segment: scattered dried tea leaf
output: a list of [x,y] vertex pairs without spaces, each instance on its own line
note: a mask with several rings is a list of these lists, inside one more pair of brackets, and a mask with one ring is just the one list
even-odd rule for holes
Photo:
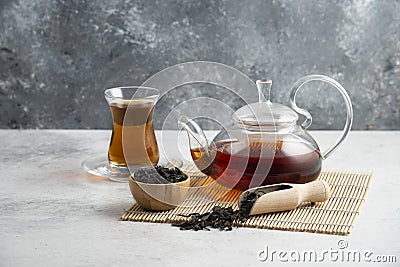
[[233,223],[239,219],[239,215],[238,211],[234,211],[231,207],[225,208],[218,206],[214,206],[211,212],[207,212],[203,214],[196,213],[192,213],[187,215],[178,215],[181,216],[190,218],[188,221],[184,221],[179,223],[172,224],[172,226],[178,227],[182,230],[192,230],[196,231],[201,230],[205,230],[209,231],[211,227],[212,228],[228,231],[232,230]]
[[192,230],[196,231],[201,230],[205,230],[209,231],[211,228],[228,231],[231,231],[233,226],[237,222],[241,222],[245,221],[248,217],[243,216],[239,210],[234,210],[230,207],[225,208],[218,206],[214,206],[212,212],[207,212],[203,214],[196,213],[192,213],[187,215],[180,215],[178,216],[188,217],[190,220],[172,224],[172,226],[178,227],[182,230]]
[[187,215],[179,214],[179,216],[186,217],[190,220],[172,224],[172,226],[178,227],[182,230],[195,230],[193,231],[203,230],[210,231],[210,228],[218,229],[222,231],[231,231],[234,224],[238,222],[242,222],[246,221],[249,216],[250,211],[254,204],[257,199],[265,193],[261,192],[249,192],[244,195],[242,202],[239,210],[235,210],[231,207],[224,208],[219,206],[214,206],[211,212],[207,212],[203,214],[196,213],[192,213]]

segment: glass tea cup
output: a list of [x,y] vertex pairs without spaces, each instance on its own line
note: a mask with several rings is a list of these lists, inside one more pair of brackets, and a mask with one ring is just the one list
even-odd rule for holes
[[129,175],[139,168],[145,166],[156,165],[159,160],[159,153],[153,125],[153,120],[154,108],[159,96],[159,90],[147,87],[127,86],[107,89],[103,92],[108,104],[112,115],[113,127],[108,152],[108,161],[102,160],[87,160],[82,163],[83,168],[90,173],[108,178],[115,181],[128,182]]

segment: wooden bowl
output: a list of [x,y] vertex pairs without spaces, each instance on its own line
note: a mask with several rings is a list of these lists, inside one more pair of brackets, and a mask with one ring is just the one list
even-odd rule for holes
[[178,183],[160,184],[151,184],[139,182],[134,180],[133,173],[129,178],[129,184],[130,190],[134,198],[140,206],[146,209],[151,210],[160,211],[165,210],[169,210],[175,208],[181,204],[185,200],[189,190],[190,186],[190,178]]

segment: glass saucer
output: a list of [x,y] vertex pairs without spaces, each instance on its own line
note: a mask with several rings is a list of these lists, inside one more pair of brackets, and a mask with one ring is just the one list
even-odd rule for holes
[[131,173],[129,169],[127,168],[121,168],[115,167],[110,165],[108,160],[103,157],[98,157],[100,158],[89,158],[82,161],[81,166],[85,171],[91,174],[107,178],[113,181],[120,182],[128,182],[128,179]]
[[[119,182],[123,182],[127,183],[130,175],[140,168],[144,167],[146,166],[139,166],[136,168],[127,168],[115,167],[110,165],[108,160],[103,157],[96,158],[89,158],[82,161],[81,166],[85,171],[91,174],[107,178],[113,181]],[[165,166],[170,168],[175,167],[181,168],[183,164],[182,160],[176,159],[168,160],[162,157],[159,161],[158,165]]]

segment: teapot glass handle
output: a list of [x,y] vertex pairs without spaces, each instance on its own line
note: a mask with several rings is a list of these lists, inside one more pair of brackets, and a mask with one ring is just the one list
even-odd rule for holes
[[335,87],[341,94],[344,98],[347,112],[346,121],[343,131],[339,139],[335,143],[322,153],[322,158],[325,159],[329,157],[338,147],[344,140],[347,136],[350,130],[352,124],[353,116],[353,111],[351,101],[349,96],[345,89],[335,80],[329,77],[322,75],[309,75],[301,78],[292,86],[290,94],[290,103],[292,108],[298,113],[303,115],[307,118],[301,125],[305,130],[311,125],[312,121],[311,115],[308,111],[298,107],[295,101],[296,95],[301,86],[310,81],[323,81],[328,83]]

